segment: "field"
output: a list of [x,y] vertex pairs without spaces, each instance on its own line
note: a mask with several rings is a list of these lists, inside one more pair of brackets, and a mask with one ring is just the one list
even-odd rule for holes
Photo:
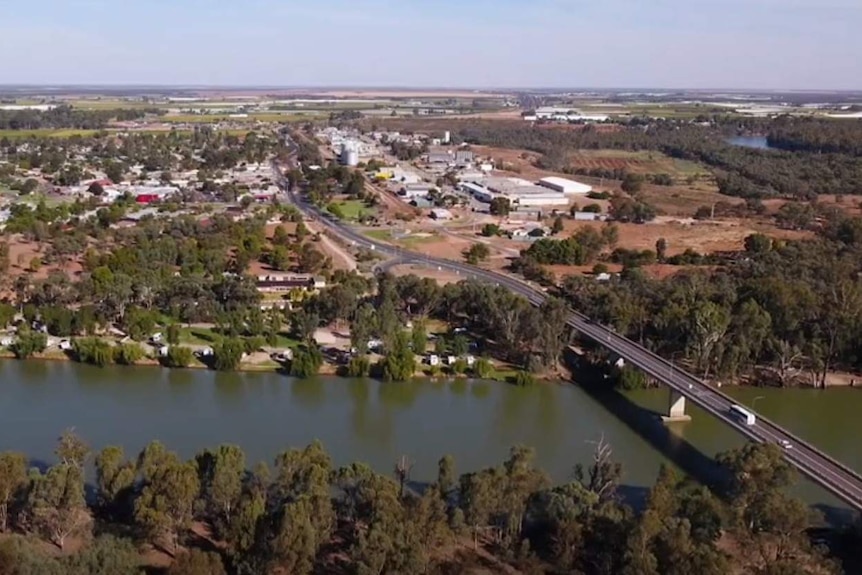
[[[703,254],[727,251],[739,251],[744,249],[744,238],[755,233],[763,233],[778,239],[798,239],[811,236],[811,233],[781,230],[767,224],[750,221],[727,221],[690,223],[669,218],[658,218],[654,222],[643,224],[632,224],[616,223],[619,233],[618,247],[639,250],[655,250],[656,242],[662,237],[668,242],[667,254],[672,256],[691,249]],[[568,235],[582,227],[593,227],[598,230],[605,224],[589,222],[578,222],[566,220],[563,234]]]
[[98,133],[100,130],[68,129],[55,129],[50,128],[46,129],[16,130],[0,130],[0,138],[14,138],[37,137],[64,138],[68,138],[76,136],[90,136]]
[[337,202],[335,204],[339,209],[346,220],[358,221],[363,215],[373,215],[375,210],[366,206],[364,202],[359,200],[347,200],[343,201]]
[[693,162],[671,158],[659,152],[647,151],[632,152],[617,150],[579,150],[569,157],[571,164],[573,168],[596,169],[624,169],[630,172],[642,174],[668,174],[677,179],[682,179],[692,176],[710,176],[709,172],[705,167]]
[[253,113],[245,117],[232,117],[226,114],[178,114],[161,116],[155,121],[170,123],[206,123],[229,122],[245,123],[246,122],[286,122],[307,120],[312,114],[292,113]]

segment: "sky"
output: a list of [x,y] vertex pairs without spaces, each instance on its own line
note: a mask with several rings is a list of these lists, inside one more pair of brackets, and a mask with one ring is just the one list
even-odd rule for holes
[[0,0],[0,84],[208,85],[213,86],[514,87],[539,87],[853,90],[862,88],[862,0],[233,0]]

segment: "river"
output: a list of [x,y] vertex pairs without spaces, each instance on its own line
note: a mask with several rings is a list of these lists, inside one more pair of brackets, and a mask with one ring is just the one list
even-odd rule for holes
[[[64,429],[72,427],[96,449],[111,444],[122,445],[133,457],[149,440],[158,439],[185,457],[223,442],[239,444],[245,449],[250,465],[261,460],[271,461],[279,451],[320,439],[337,464],[361,460],[388,474],[397,459],[406,454],[414,463],[413,480],[433,479],[440,455],[453,454],[460,472],[501,463],[512,445],[522,443],[536,448],[538,462],[557,482],[568,479],[576,462],[588,463],[596,441],[602,438],[612,446],[615,458],[624,463],[624,484],[639,493],[655,479],[660,463],[669,461],[688,472],[703,473],[717,452],[742,445],[744,439],[710,416],[690,407],[693,422],[668,428],[656,422],[654,414],[666,407],[667,391],[651,390],[624,394],[590,392],[576,385],[538,385],[529,389],[482,381],[388,383],[327,377],[299,380],[272,373],[226,373],[155,368],[93,367],[65,362],[0,360],[0,450],[12,449],[26,453],[37,462],[52,462],[55,439]],[[862,407],[862,392],[850,388],[823,391],[738,389],[730,393],[854,467],[862,470],[862,455],[853,429]],[[808,502],[835,505],[835,499],[806,483],[797,490]]]

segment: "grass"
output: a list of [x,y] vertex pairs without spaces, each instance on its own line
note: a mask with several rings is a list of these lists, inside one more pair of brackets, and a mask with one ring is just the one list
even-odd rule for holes
[[[180,331],[180,343],[187,345],[211,346],[217,343],[223,337],[210,328],[194,328],[182,327]],[[279,333],[275,347],[280,348],[295,348],[301,345],[301,342],[283,333]]]
[[0,130],[0,138],[4,137],[9,138],[47,137],[54,138],[67,138],[75,136],[90,136],[99,133],[99,130],[57,129],[32,129],[30,130]]
[[369,215],[373,214],[375,210],[367,207],[363,201],[359,200],[344,200],[335,204],[339,207],[346,220],[359,220],[364,215]]
[[677,178],[685,178],[689,176],[710,175],[709,170],[704,166],[696,162],[672,158],[658,151],[631,151],[608,149],[601,149],[597,150],[579,150],[572,155],[572,159],[574,167],[583,167],[587,168],[600,166],[593,164],[604,159],[632,163],[626,168],[631,171],[639,173],[648,173],[652,174],[665,173]]

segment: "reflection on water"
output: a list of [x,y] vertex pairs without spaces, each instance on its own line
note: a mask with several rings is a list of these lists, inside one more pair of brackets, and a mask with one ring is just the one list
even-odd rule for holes
[[[667,390],[638,391],[622,396],[602,388],[592,391],[569,385],[539,385],[528,388],[472,380],[396,383],[326,377],[297,380],[278,374],[240,374],[154,368],[96,368],[64,363],[2,361],[0,365],[0,449],[17,449],[36,459],[52,460],[55,439],[64,428],[74,427],[96,448],[119,443],[132,455],[153,439],[158,439],[188,458],[202,448],[229,442],[243,446],[251,463],[272,459],[276,453],[320,439],[338,464],[360,459],[387,473],[402,454],[415,462],[413,477],[420,481],[434,478],[439,457],[451,453],[462,471],[500,464],[515,443],[535,447],[539,464],[557,481],[569,479],[574,464],[589,461],[596,441],[603,439],[612,446],[614,456],[624,464],[624,481],[631,486],[651,485],[662,462],[674,462],[680,469],[697,474],[710,467],[715,453],[741,445],[744,439],[703,412],[690,407],[693,423],[665,428],[654,415],[667,407]],[[730,391],[743,403],[757,402],[758,411],[781,423],[857,469],[862,468],[862,456],[855,443],[855,421],[862,405],[862,394],[854,389],[820,391],[743,389]],[[809,486],[801,490],[811,501],[832,501]]]

